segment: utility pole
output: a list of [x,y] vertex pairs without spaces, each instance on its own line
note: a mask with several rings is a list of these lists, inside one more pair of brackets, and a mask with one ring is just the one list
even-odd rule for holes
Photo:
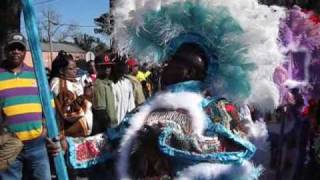
[[48,31],[46,32],[49,44],[49,51],[50,56],[48,62],[51,66],[53,59],[53,37],[56,33],[61,26],[62,28],[62,24],[59,24],[59,21],[58,14],[54,13],[56,12],[50,9],[47,9],[42,12],[44,17],[47,18],[43,21],[44,29],[44,30]]
[[[109,0],[109,20],[108,18],[109,22],[109,26],[111,34],[113,33],[114,29],[114,24],[113,11],[115,3],[115,0]],[[110,43],[111,49],[112,49],[116,48],[114,46],[114,39],[112,38],[110,38]]]
[[48,36],[50,52],[50,67],[53,61],[53,53],[52,55],[53,48],[52,44],[51,29],[51,24],[50,15],[50,11],[48,11],[47,14],[48,28]]

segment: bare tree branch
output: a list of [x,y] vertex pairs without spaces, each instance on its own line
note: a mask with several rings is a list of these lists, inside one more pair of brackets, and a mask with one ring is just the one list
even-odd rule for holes
[[56,12],[55,10],[48,8],[49,9],[44,9],[41,14],[43,18],[40,24],[43,39],[49,42],[50,38],[57,41],[63,41],[68,37],[70,37],[78,31],[78,27],[76,23],[70,24],[63,24],[60,19],[61,19],[61,15]]

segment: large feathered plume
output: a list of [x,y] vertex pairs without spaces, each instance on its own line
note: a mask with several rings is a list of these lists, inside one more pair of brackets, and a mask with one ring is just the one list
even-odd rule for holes
[[[313,12],[307,12],[296,6],[293,9],[289,10],[286,17],[282,19],[280,26],[280,36],[281,48],[286,55],[286,60],[283,66],[284,72],[286,77],[282,83],[282,84],[277,83],[290,89],[295,88],[302,89],[307,99],[313,97],[320,97],[319,93],[320,77],[319,73],[320,69],[320,23],[313,20],[314,15]],[[278,80],[283,73],[279,73],[279,71],[276,71],[275,78]],[[281,92],[283,100],[285,94]]]
[[214,95],[221,96],[237,102],[247,102],[258,105],[263,110],[270,110],[277,106],[279,97],[279,93],[272,80],[272,74],[276,66],[280,65],[282,58],[277,42],[279,28],[279,20],[284,14],[284,10],[278,7],[270,7],[258,4],[256,0],[164,0],[119,0],[113,13],[115,18],[115,31],[113,35],[115,40],[115,44],[120,53],[133,55],[142,61],[152,61],[161,62],[174,53],[177,48],[182,44],[188,42],[195,43],[201,46],[207,54],[209,61],[209,66],[207,72],[206,84],[212,91]]

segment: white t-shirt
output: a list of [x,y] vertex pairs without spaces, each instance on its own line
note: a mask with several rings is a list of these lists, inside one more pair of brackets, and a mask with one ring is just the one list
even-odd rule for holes
[[112,88],[114,96],[115,108],[117,112],[117,114],[118,124],[122,121],[126,114],[131,111],[135,108],[134,96],[133,93],[133,88],[132,84],[130,80],[126,78],[123,78],[116,83],[112,83]]
[[[83,95],[84,93],[84,89],[81,83],[77,81],[75,82],[71,82],[73,81],[66,80],[66,84],[68,91],[72,92],[73,93],[77,96]],[[59,93],[60,89],[60,78],[54,77],[56,78],[53,78],[50,84],[51,88],[51,90],[54,94],[56,97]]]

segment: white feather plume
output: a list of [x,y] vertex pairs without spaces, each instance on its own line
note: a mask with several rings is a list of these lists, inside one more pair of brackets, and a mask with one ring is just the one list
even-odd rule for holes
[[178,180],[187,180],[200,179],[198,178],[205,180],[220,179],[237,180],[253,180],[257,179],[260,174],[262,170],[262,168],[261,167],[255,168],[253,164],[247,161],[245,161],[241,164],[224,164],[206,163],[202,163],[192,166],[189,167],[183,170],[178,174],[180,174],[177,179]]
[[304,81],[298,81],[291,79],[286,80],[283,84],[286,88],[291,89],[298,88],[302,88],[308,85],[308,83]]
[[[248,49],[247,58],[257,65],[257,70],[252,72],[250,75],[250,83],[252,87],[251,96],[247,99],[249,103],[258,104],[264,104],[260,106],[263,110],[270,110],[278,106],[279,100],[279,92],[273,83],[272,76],[275,68],[282,63],[283,56],[278,45],[278,38],[280,19],[285,16],[285,9],[275,6],[268,6],[259,4],[256,0],[180,0],[182,2],[186,1],[199,3],[208,8],[220,6],[228,7],[230,12],[234,19],[238,21],[244,32],[240,38],[243,44],[247,45]],[[118,0],[118,2],[114,12],[115,22],[115,31],[113,35],[116,40],[116,45],[122,54],[132,53],[134,47],[130,46],[132,38],[130,38],[128,26],[135,27],[137,33],[142,28],[143,30],[144,20],[143,15],[151,10],[158,11],[162,7],[173,3],[179,1],[179,0]],[[174,35],[179,33],[184,30],[177,26],[177,27],[167,29],[163,34],[163,41],[164,43],[173,38]],[[150,47],[143,56],[147,60],[152,60],[156,53],[152,53],[153,51],[152,47]],[[162,30],[167,28],[161,28]]]
[[127,129],[125,134],[121,141],[121,145],[119,150],[120,154],[117,166],[117,172],[120,179],[130,179],[128,172],[129,159],[130,149],[135,138],[137,132],[143,125],[147,116],[155,109],[168,108],[174,109],[181,108],[189,110],[190,115],[192,120],[192,127],[195,133],[202,136],[205,126],[206,128],[206,115],[200,106],[200,104],[203,98],[201,95],[194,93],[183,92],[181,93],[166,93],[158,94],[153,101],[151,101],[147,104],[141,107],[141,110],[132,117],[133,121],[129,128]]

